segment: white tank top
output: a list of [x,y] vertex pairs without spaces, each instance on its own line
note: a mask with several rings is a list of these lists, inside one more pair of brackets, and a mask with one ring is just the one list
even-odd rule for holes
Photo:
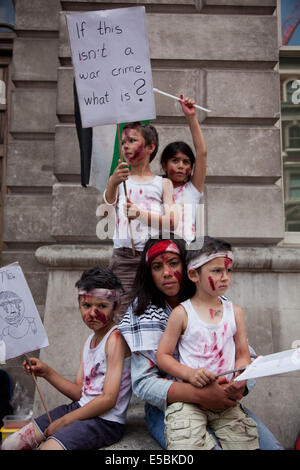
[[[187,312],[188,320],[187,328],[184,333],[180,338],[178,345],[179,357],[179,362],[193,368],[205,368],[215,374],[218,374],[235,368],[235,347],[234,336],[236,332],[236,327],[234,311],[232,302],[221,299],[223,307],[223,315],[221,321],[217,324],[208,324],[201,320],[194,308],[190,300],[181,303]],[[232,374],[225,377],[229,382],[232,378]]]
[[178,207],[178,211],[179,219],[177,227],[175,232],[179,238],[183,238],[189,245],[195,238],[195,236],[201,233],[201,227],[196,227],[196,212],[200,210],[199,205],[201,199],[204,193],[200,193],[191,181],[190,181],[179,187],[174,188],[174,199]]
[[[109,336],[117,327],[117,325],[110,329],[98,345],[92,349],[90,347],[91,340],[94,334],[91,334],[86,341],[84,346],[83,353],[84,379],[81,398],[79,401],[80,406],[83,406],[102,393],[106,371],[106,359],[105,348],[106,342]],[[122,423],[125,422],[127,409],[131,396],[131,377],[130,373],[131,365],[131,358],[127,356],[124,360],[122,376],[119,394],[117,400],[115,407],[100,416],[102,418],[111,421]]]
[[[139,182],[134,181],[130,176],[126,182],[127,194],[130,200],[142,210],[160,215],[163,214],[163,209],[162,200],[163,202],[162,180],[162,176],[154,176],[151,181]],[[125,215],[123,206],[126,201],[123,185],[120,183],[118,199],[116,206],[116,215],[114,237],[113,235],[114,248],[119,248],[126,247],[131,248],[131,242],[128,224],[128,219]],[[158,236],[158,227],[153,227],[151,228],[141,223],[136,219],[131,221],[131,226],[135,249],[138,251],[142,251],[146,242],[150,237],[154,238]]]

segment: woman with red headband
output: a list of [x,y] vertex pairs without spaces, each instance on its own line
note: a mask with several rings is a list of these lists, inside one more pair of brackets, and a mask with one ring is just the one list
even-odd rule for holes
[[[185,256],[185,242],[179,239],[169,240],[148,239],[142,254],[135,281],[135,296],[133,301],[118,327],[125,338],[132,352],[131,369],[133,391],[137,397],[145,401],[145,416],[147,427],[154,438],[158,441],[162,448],[166,449],[164,434],[164,411],[168,403],[180,402],[195,403],[205,409],[220,410],[235,406],[238,400],[242,398],[243,392],[238,386],[231,388],[229,393],[222,380],[217,380],[203,388],[197,388],[188,383],[177,382],[160,370],[156,362],[156,352],[170,313],[179,303],[189,298],[193,295],[195,287],[187,275]],[[260,450],[278,450],[282,448],[273,435],[248,409],[248,414],[256,421],[259,434]],[[214,449],[221,449],[217,444]]]

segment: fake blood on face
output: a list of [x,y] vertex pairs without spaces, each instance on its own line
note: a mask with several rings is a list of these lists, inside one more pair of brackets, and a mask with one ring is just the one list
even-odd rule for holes
[[94,310],[96,317],[97,321],[99,321],[103,324],[105,325],[108,321],[108,319],[104,313],[98,309],[96,309]]
[[227,268],[231,267],[232,263],[232,261],[226,254],[226,257],[224,259],[224,265],[225,269],[229,269]]
[[213,279],[209,276],[208,278],[209,284],[210,282],[211,289],[215,291],[215,287]]

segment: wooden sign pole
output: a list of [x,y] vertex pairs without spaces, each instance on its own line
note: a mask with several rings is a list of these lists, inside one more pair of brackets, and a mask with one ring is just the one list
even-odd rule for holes
[[[123,161],[123,157],[122,146],[121,142],[120,129],[119,124],[117,124],[118,139],[119,145],[119,150],[122,161]],[[132,248],[132,252],[135,257],[135,253],[136,255],[135,248],[132,233],[131,220],[128,220],[129,224],[129,229],[131,241]],[[126,199],[127,202],[127,192],[126,183],[127,182],[123,181],[123,186]]]

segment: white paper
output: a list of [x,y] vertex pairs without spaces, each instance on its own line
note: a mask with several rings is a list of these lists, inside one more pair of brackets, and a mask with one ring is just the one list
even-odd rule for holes
[[154,119],[156,116],[148,42],[146,30],[145,6],[66,14],[75,78],[82,122],[83,127],[93,127],[98,125],[111,124],[141,120]]
[[5,342],[6,356],[6,360],[19,356],[26,353],[40,349],[49,345],[47,336],[29,288],[19,263],[16,262],[7,266],[0,268],[0,341]]
[[297,370],[300,370],[300,348],[296,349],[292,349],[264,356],[260,356],[256,359],[246,368],[244,372],[234,379],[234,381],[238,381],[262,377],[280,374]]

